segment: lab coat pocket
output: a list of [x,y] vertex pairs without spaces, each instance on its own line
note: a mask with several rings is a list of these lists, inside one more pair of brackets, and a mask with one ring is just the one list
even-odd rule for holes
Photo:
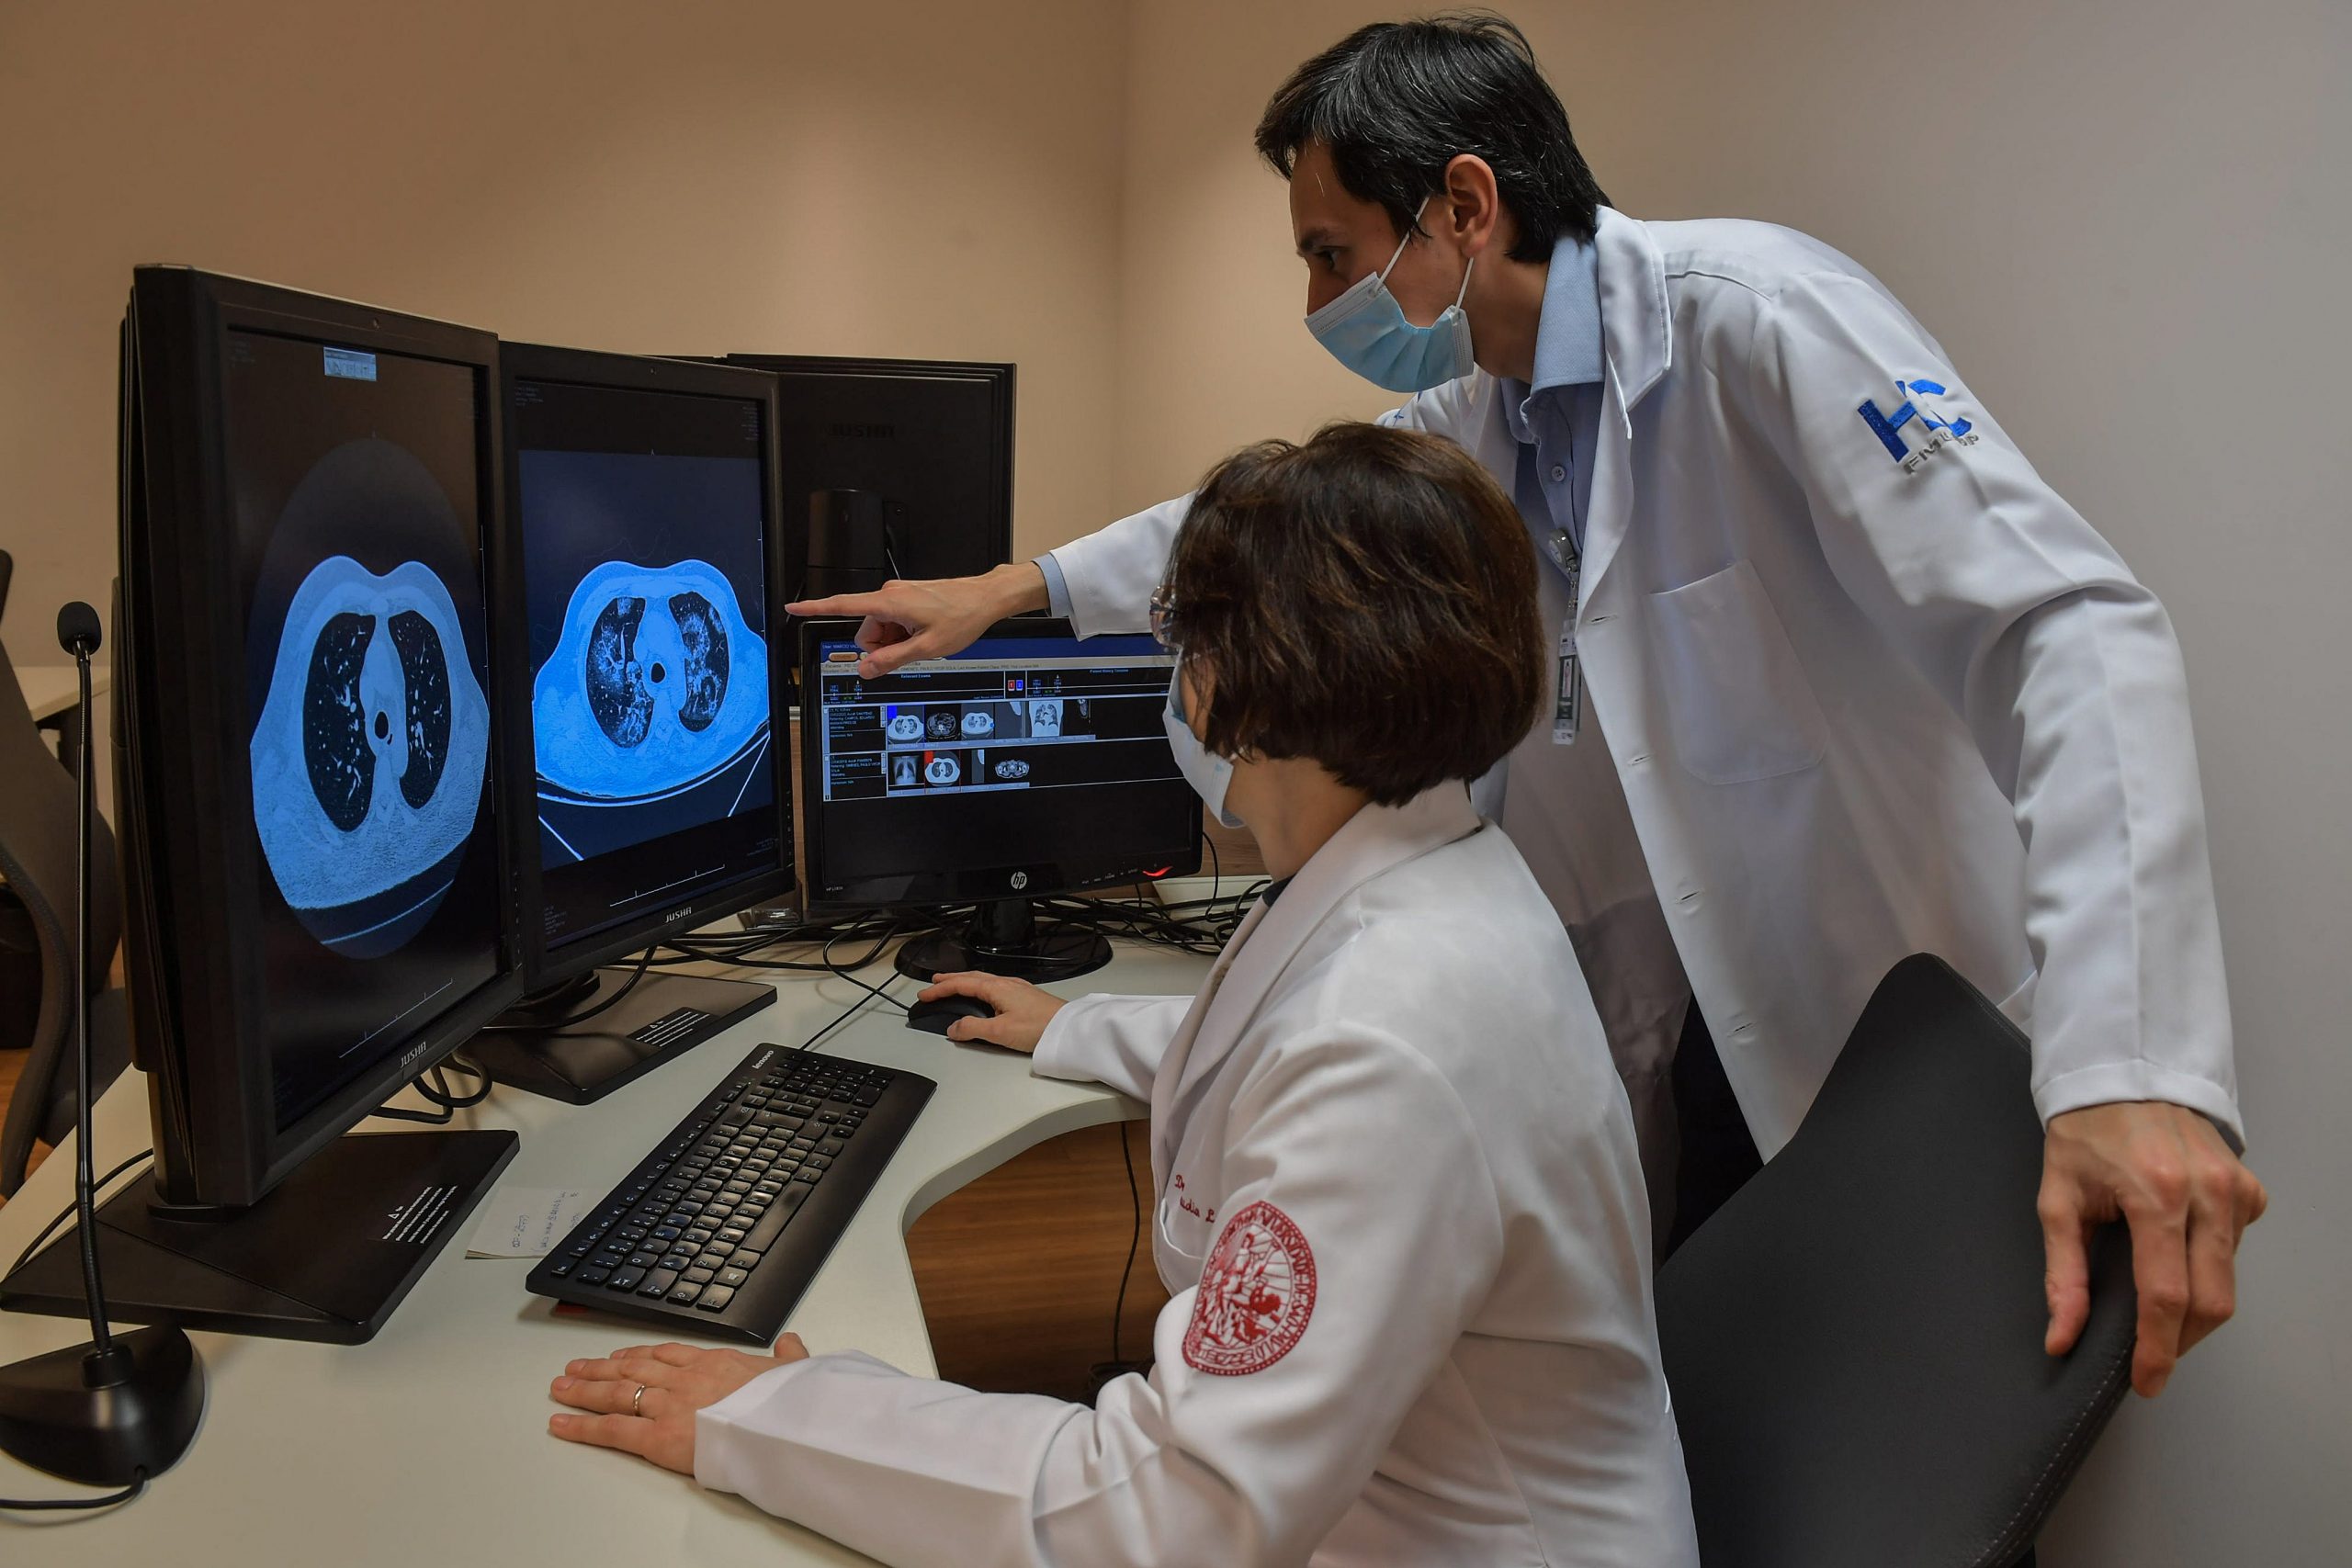
[[1188,1288],[1199,1281],[1213,1238],[1210,1224],[1204,1216],[1189,1213],[1181,1206],[1182,1195],[1171,1190],[1162,1194],[1155,1218],[1155,1259],[1164,1282],[1173,1292]]
[[1802,772],[1819,763],[1826,747],[1826,726],[1823,712],[1760,579],[1749,560],[1742,559],[1705,579],[1649,596],[1651,653],[1657,662],[1678,761],[1686,771],[1708,784],[1735,784]]

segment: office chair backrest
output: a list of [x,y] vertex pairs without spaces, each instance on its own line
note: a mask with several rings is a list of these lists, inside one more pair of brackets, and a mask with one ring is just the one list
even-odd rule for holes
[[[71,1073],[62,1084],[58,1074],[72,1062],[72,988],[76,915],[76,800],[74,781],[40,736],[4,644],[0,644],[0,872],[31,919],[40,954],[40,1001],[33,1039],[0,1133],[0,1196],[12,1195],[21,1184],[32,1145],[52,1120],[52,1104],[60,1091],[72,1093]],[[120,903],[113,837],[100,820],[93,839],[91,950],[94,990],[104,988],[105,970],[120,935]]]
[[1657,1280],[1659,1325],[1706,1568],[2010,1568],[2030,1553],[2035,1534],[2110,1415],[2127,1382],[2135,1313],[2128,1241],[2119,1228],[2103,1233],[2093,1251],[2093,1311],[2080,1345],[2064,1360],[2044,1356],[2043,1245],[2035,1209],[2042,1147],[2025,1036],[1941,960],[1920,954],[1897,964],[1878,988],[1793,1140],[1671,1257]]

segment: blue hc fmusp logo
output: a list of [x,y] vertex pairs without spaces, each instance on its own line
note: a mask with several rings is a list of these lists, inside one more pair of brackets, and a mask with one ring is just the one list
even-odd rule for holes
[[[1945,420],[1933,400],[1949,394],[1944,385],[1927,379],[1896,380],[1897,394],[1905,399],[1891,415],[1882,412],[1872,400],[1865,400],[1856,411],[1893,457],[1908,473],[1914,471],[1947,445],[1974,445],[1979,439],[1968,419]],[[1924,445],[1914,453],[1901,432],[1915,422],[1927,435]]]

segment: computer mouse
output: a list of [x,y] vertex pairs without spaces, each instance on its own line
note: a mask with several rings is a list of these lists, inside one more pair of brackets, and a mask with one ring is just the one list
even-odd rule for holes
[[978,997],[954,995],[928,1001],[918,1001],[910,1006],[907,1021],[908,1027],[944,1035],[955,1020],[961,1018],[992,1018],[996,1010]]

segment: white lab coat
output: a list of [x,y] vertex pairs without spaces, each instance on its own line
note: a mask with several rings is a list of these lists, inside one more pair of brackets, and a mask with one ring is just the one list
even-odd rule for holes
[[[1673,939],[1759,1149],[1769,1157],[1791,1137],[1875,984],[1906,953],[1937,952],[2032,1033],[2035,1096],[2042,1116],[2116,1100],[2165,1100],[2198,1110],[2240,1138],[2231,1029],[2183,668],[2168,616],[2103,539],[2041,479],[1917,321],[1860,266],[1815,240],[1737,220],[1646,224],[1603,209],[1597,238],[1607,375],[1587,524],[1577,641],[1589,695]],[[1139,628],[1187,503],[1178,499],[1055,550],[1081,633]],[[1493,378],[1482,371],[1414,398],[1389,420],[1460,441],[1509,489],[1518,457]],[[1898,461],[1861,412],[1864,402],[1891,423],[1909,402],[1922,414],[1894,432],[1911,461]],[[1577,891],[1546,885],[1573,930]]]
[[1365,807],[1312,858],[1275,904],[1252,910],[1197,998],[1089,998],[1061,1010],[1038,1048],[1036,1072],[1107,1082],[1152,1104],[1155,1262],[1172,1296],[1155,1326],[1156,1368],[1108,1384],[1093,1408],[910,1378],[858,1354],[827,1354],[764,1375],[698,1417],[696,1476],[894,1564],[989,1565],[1551,1564],[1555,1568],[1694,1568],[1697,1555],[1681,1456],[1653,1325],[1647,1218],[1630,1117],[1584,986],[1558,922],[1501,829],[1481,823],[1457,784],[1396,808]]

